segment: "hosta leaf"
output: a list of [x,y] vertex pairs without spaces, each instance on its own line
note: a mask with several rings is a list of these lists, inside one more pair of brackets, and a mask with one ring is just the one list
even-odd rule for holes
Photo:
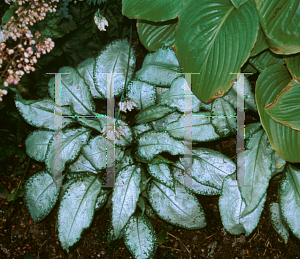
[[[251,56],[255,56],[261,52],[268,48],[268,47],[265,37],[264,33],[261,27],[260,26],[259,33],[256,43],[255,43],[254,47],[251,52]],[[250,72],[249,70],[248,72]]]
[[277,64],[284,64],[283,57],[284,56],[274,54],[269,49],[264,51],[255,57],[249,59],[249,63],[254,67],[261,73],[262,73],[264,69],[270,66]]
[[[101,170],[106,168],[107,166],[111,168],[112,164],[107,164],[107,148],[106,139],[103,135],[99,135],[89,140],[88,144],[83,147],[81,152],[83,155],[91,164],[96,170]],[[115,162],[119,162],[122,158],[124,154],[120,147],[113,147],[115,150]]]
[[131,97],[138,106],[134,109],[139,111],[144,109],[150,106],[155,105],[156,101],[156,89],[154,85],[147,84],[147,83],[136,80],[132,80],[126,87],[127,87],[127,95],[126,97],[131,99]]
[[[261,129],[250,137],[246,147],[247,149],[244,153],[244,164],[238,165],[238,169],[240,167],[243,173],[245,169],[244,181],[243,185],[248,185],[250,186],[240,188],[241,195],[246,205],[245,209],[241,215],[247,215],[257,208],[258,205],[265,194],[270,180],[272,176],[272,156],[273,150],[269,144],[267,134],[263,129]],[[238,173],[238,178],[240,176]]]
[[138,140],[138,154],[140,155],[147,160],[151,161],[153,157],[158,154],[162,152],[168,152],[173,155],[184,154],[184,144],[181,142],[174,139],[166,132],[159,132],[149,131],[151,132],[146,132],[142,134]]
[[[212,124],[211,125],[210,113],[208,112],[200,112],[198,113],[193,113],[192,118],[192,140],[196,142],[200,142],[216,140],[222,137],[216,133]],[[170,134],[172,137],[180,139],[184,139],[186,126],[185,125],[185,116],[183,113],[180,118],[178,120],[171,123],[167,125],[166,129]]]
[[284,178],[281,182],[280,199],[280,205],[282,214],[284,219],[296,237],[300,239],[300,226],[299,222],[300,212],[300,170],[294,167],[287,163],[286,170],[286,174]]
[[248,237],[256,227],[259,221],[262,212],[264,208],[264,204],[266,200],[267,195],[265,194],[261,200],[257,208],[251,213],[244,217],[241,217],[241,214],[245,207],[245,204],[242,200],[241,195],[239,189],[237,185],[236,177],[236,173],[235,173],[225,178],[222,188],[222,193],[219,199],[219,208],[223,225],[230,234],[237,235],[244,233]]
[[238,8],[246,2],[249,0],[231,0],[232,4],[237,8]]
[[155,53],[150,53],[145,57],[142,68],[136,72],[136,78],[141,81],[146,82],[150,84],[164,86],[170,86],[173,80],[178,77],[183,76],[176,73],[180,73],[181,71],[178,60],[173,49],[170,47],[161,47]]
[[175,35],[178,19],[174,19],[169,21],[163,22],[154,22],[143,20],[138,20],[137,23],[137,29],[141,43],[143,44],[148,51],[155,51],[159,48],[165,46],[171,47],[174,44],[175,40]]
[[135,258],[141,259],[145,259],[152,258],[156,251],[157,245],[157,237],[155,232],[152,226],[150,221],[144,216],[137,215],[139,216],[132,216],[129,221],[124,230],[123,239],[124,237],[124,242],[126,246],[133,256]]
[[[220,190],[209,186],[204,185],[198,182],[194,179],[184,170],[184,166],[179,162],[177,162],[174,167],[173,165],[172,168],[172,175],[173,173],[175,179],[181,184],[186,187],[193,192],[197,194],[204,195],[218,195],[222,194]],[[195,173],[199,173],[198,172],[198,171],[192,173],[195,175]]]
[[82,62],[77,66],[77,70],[78,72],[84,80],[85,82],[89,87],[93,98],[102,98],[101,94],[100,94],[95,86],[93,78],[93,72],[96,61],[94,58],[88,58]]
[[298,81],[299,84],[300,82],[300,54],[298,53],[299,54],[289,56],[285,56],[284,59],[284,60],[291,75],[294,80]]
[[[66,115],[71,115],[71,110],[67,107],[55,107],[54,101],[50,99],[43,99],[45,100],[32,102],[26,104],[20,101],[15,101],[16,106],[23,117],[26,121],[26,122],[35,127],[48,129],[55,130],[54,123],[55,114],[54,113],[54,109],[56,112],[56,116],[61,116],[61,114]],[[64,118],[62,121],[62,128],[64,128],[68,125],[72,123],[73,120],[69,118]]]
[[185,228],[190,230],[202,228],[202,227],[206,226],[206,222],[204,213],[201,205],[194,194],[182,185],[175,185],[175,192],[169,188],[162,184],[154,180],[152,180],[148,190],[149,201],[153,208],[160,218],[174,225]]
[[284,239],[285,243],[286,244],[287,244],[289,236],[289,232],[288,230],[289,228],[287,224],[283,219],[279,203],[272,202],[269,207],[270,220],[274,228],[279,235]]
[[265,108],[266,113],[274,120],[282,125],[287,126],[295,130],[300,131],[300,83],[292,80],[282,91],[276,98],[272,103],[268,104]]
[[[183,5],[187,0],[170,0],[160,1],[144,0],[140,1],[128,0],[122,0],[122,14],[126,16],[131,19],[142,19],[156,22],[167,21],[176,18],[181,11],[182,11]],[[168,12],[165,11],[168,10]]]
[[300,52],[299,38],[300,32],[299,22],[300,18],[300,4],[298,0],[285,1],[281,0],[256,0],[257,9],[259,14],[260,19],[260,23],[263,29],[266,36],[266,40],[268,44],[270,49],[275,53],[280,54],[287,54],[287,55],[295,53]]
[[[229,73],[237,73],[242,66],[248,59],[257,39],[259,27],[259,20],[254,0],[248,1],[237,9],[233,5],[230,0],[219,0],[215,1],[205,0],[202,1],[189,1],[179,15],[178,27],[176,31],[175,48],[180,65],[184,68],[184,72],[201,73],[192,75],[192,80],[193,92],[201,101],[206,103],[218,97],[222,96],[230,89],[232,85],[231,81],[237,76]],[[233,37],[235,33],[239,34],[239,38]]]
[[83,230],[89,227],[93,219],[96,201],[97,197],[101,190],[101,182],[94,176],[89,176],[73,182],[66,190],[63,197],[59,207],[58,214],[58,223],[59,239],[63,248],[69,252],[69,247],[76,243],[80,238],[81,234]]
[[[171,85],[170,90],[165,92],[162,96],[162,98],[160,102],[160,104],[165,105],[169,105],[167,106],[175,108],[180,112],[185,112],[185,104],[186,98],[185,93],[185,89],[189,88],[189,87],[184,77],[179,77],[174,80]],[[201,105],[201,101],[192,93],[191,92],[192,100],[192,112],[199,112]]]
[[[76,114],[85,115],[91,115],[90,111],[95,111],[95,105],[92,99],[91,93],[89,88],[85,81],[75,69],[71,67],[63,67],[59,69],[59,73],[68,73],[61,75],[61,98],[62,106],[70,105]],[[51,98],[54,98],[55,81],[55,77],[50,79],[48,84],[49,88],[49,91]]]
[[137,114],[135,119],[136,121],[136,123],[145,123],[153,121],[160,119],[165,116],[173,112],[174,112],[175,109],[167,106],[158,105],[154,105],[149,107],[148,107]]
[[154,130],[159,131],[165,131],[166,127],[172,122],[177,121],[182,114],[177,112],[174,112],[158,120],[154,121],[152,121],[152,123]]
[[24,198],[26,207],[30,213],[34,221],[37,222],[42,220],[48,215],[55,205],[59,195],[59,187],[55,185],[53,179],[49,173],[42,171],[30,177],[25,186],[26,191]]
[[292,80],[285,66],[279,65],[274,65],[264,70],[264,72],[259,75],[256,85],[255,93],[255,97],[262,125],[265,130],[268,134],[269,141],[272,147],[278,154],[281,157],[287,161],[296,163],[300,161],[300,131],[294,130],[275,121],[265,112],[265,107],[276,99],[276,98],[289,83]]
[[[65,165],[67,162],[71,162],[75,160],[79,154],[81,149],[87,142],[89,138],[90,134],[90,130],[83,128],[79,128],[77,129],[69,129],[54,135],[54,137],[49,144],[46,156],[46,167],[48,171],[54,178],[65,169]],[[62,139],[63,142],[59,143],[59,135]]]
[[157,180],[162,183],[168,187],[172,189],[174,189],[175,183],[173,175],[171,173],[170,169],[168,165],[164,163],[159,163],[161,164],[148,164],[148,173],[152,176]]
[[50,141],[53,137],[53,131],[43,131],[37,130],[33,132],[27,137],[27,138],[25,142],[26,146],[26,151],[28,155],[29,156],[37,161],[42,162],[44,162],[46,157],[47,148]]
[[[227,137],[231,134],[236,133],[237,122],[236,119],[236,110],[223,98],[218,98],[213,101],[212,106],[211,115],[216,117],[211,117],[211,123],[214,127],[215,130],[217,134],[223,137]],[[224,116],[229,116],[227,117]]]
[[[126,39],[113,42],[104,49],[96,59],[96,63],[94,69],[93,77],[96,88],[103,98],[107,98],[107,90],[109,87],[110,91],[109,92],[117,97],[121,95],[124,89],[127,70],[128,58],[130,45]],[[132,76],[135,66],[135,60],[134,51],[131,46],[127,83]],[[108,80],[108,73],[116,73],[110,75]]]
[[[192,151],[192,163],[193,163],[191,167],[186,169],[186,174],[188,174],[191,178],[195,180],[201,184],[215,188],[220,189],[222,188],[222,184],[226,176],[231,174],[236,170],[236,166],[231,159],[216,151],[204,148],[194,148]],[[184,168],[184,158],[180,157],[179,161]]]
[[141,169],[135,165],[129,165],[121,170],[116,178],[115,187],[113,191],[112,198],[112,222],[114,233],[115,238],[118,238],[122,230],[134,212],[135,211],[140,192]]

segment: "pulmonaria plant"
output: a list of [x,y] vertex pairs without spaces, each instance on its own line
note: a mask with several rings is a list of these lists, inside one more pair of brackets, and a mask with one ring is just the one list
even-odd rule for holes
[[[191,230],[202,228],[206,225],[205,215],[201,205],[195,194],[210,195],[220,195],[220,211],[225,228],[231,233],[250,233],[257,225],[265,199],[241,199],[248,195],[236,188],[234,193],[228,191],[228,183],[232,184],[236,176],[236,165],[232,160],[219,152],[201,147],[193,147],[190,163],[185,159],[185,90],[188,85],[183,76],[179,74],[180,68],[173,48],[163,47],[147,55],[140,71],[135,71],[134,51],[125,39],[110,43],[96,58],[89,58],[78,65],[76,69],[69,67],[62,67],[58,72],[63,73],[61,77],[61,89],[55,89],[55,78],[50,79],[48,86],[50,98],[38,101],[27,101],[17,98],[16,105],[24,119],[30,124],[39,128],[27,137],[26,146],[28,155],[37,161],[45,162],[46,170],[35,174],[26,183],[25,203],[34,221],[38,222],[44,219],[59,201],[58,220],[59,239],[63,248],[67,250],[79,240],[84,229],[90,226],[96,210],[100,209],[107,203],[110,209],[111,226],[108,230],[109,242],[123,237],[126,246],[135,258],[153,258],[157,247],[157,237],[149,219],[158,217],[172,224]],[[223,136],[235,135],[231,121],[220,124],[213,122],[209,116],[231,112],[238,98],[233,88],[220,102],[215,101],[210,104],[204,104],[192,93],[192,138],[193,144],[219,139]],[[267,141],[266,134],[259,123],[246,126],[246,137],[249,141],[247,156],[249,160],[267,156],[262,165],[254,168],[256,174],[272,174],[283,170],[285,162],[280,160]],[[115,98],[121,97],[117,118],[109,118],[104,114],[98,114],[93,99],[105,100],[113,91]],[[106,186],[106,169],[114,165],[107,161],[107,155],[114,152],[115,186]],[[120,111],[130,110],[134,107],[138,112],[134,120],[129,124],[119,118]],[[247,107],[256,110],[249,82],[245,80],[248,93]],[[53,115],[53,100],[61,94],[61,107],[54,107],[59,111]],[[265,185],[257,187],[260,195],[264,196]],[[61,129],[54,126],[54,121],[60,121],[63,114]],[[107,140],[114,140],[113,151],[107,144]],[[251,215],[241,215],[245,206]],[[60,177],[63,182],[63,187],[55,184]],[[114,126],[108,127],[108,120],[116,122]],[[239,206],[231,206],[230,201]]]

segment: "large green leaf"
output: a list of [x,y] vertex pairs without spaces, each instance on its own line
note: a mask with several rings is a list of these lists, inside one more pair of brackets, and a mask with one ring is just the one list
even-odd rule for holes
[[279,235],[284,239],[285,243],[286,244],[287,244],[289,236],[289,232],[288,230],[289,228],[287,224],[284,220],[282,214],[279,203],[272,202],[269,207],[269,210],[270,220],[274,228]]
[[[246,205],[245,209],[241,215],[243,216],[249,214],[256,209],[265,194],[271,178],[272,174],[271,168],[272,164],[272,154],[273,150],[269,144],[266,132],[262,129],[261,129],[250,137],[250,139],[247,144],[246,149],[244,156],[244,164],[238,165],[238,167],[241,171],[243,173],[244,183],[241,183],[247,186],[246,187],[242,186],[240,188],[241,195]],[[241,176],[238,174],[238,178]]]
[[282,91],[276,98],[276,100],[265,107],[265,110],[270,117],[281,124],[289,127],[295,130],[300,131],[300,83],[292,80]]
[[254,46],[254,47],[251,52],[251,56],[255,56],[261,52],[268,48],[268,45],[267,45],[264,33],[261,27],[260,26],[259,34],[256,42]]
[[[235,74],[228,73],[237,73],[241,67],[249,57],[252,50],[257,39],[259,27],[259,20],[255,4],[253,0],[248,1],[237,9],[233,5],[230,0],[218,0],[214,1],[206,0],[201,1],[189,1],[179,16],[178,28],[176,32],[175,49],[180,65],[184,68],[184,72],[200,73],[200,75],[192,75],[192,91],[200,100],[206,103],[218,97],[222,96],[229,90],[232,85],[232,80],[236,78]],[[237,33],[240,37],[234,37]]]
[[27,138],[25,142],[26,146],[26,151],[29,156],[34,159],[40,162],[44,162],[46,158],[46,154],[49,142],[53,137],[53,131],[42,131],[39,130],[32,132]]
[[143,20],[138,20],[137,23],[137,28],[139,36],[139,38],[141,42],[145,47],[148,51],[155,51],[159,48],[163,46],[167,46],[170,47],[174,44],[175,40],[175,35],[178,19],[168,21],[164,22],[157,22],[157,23],[149,21]]
[[202,228],[202,227],[206,226],[206,222],[204,213],[201,205],[195,195],[188,189],[181,185],[175,185],[175,192],[171,189],[160,183],[154,180],[152,180],[150,185],[148,191],[149,200],[153,208],[160,218],[170,223],[190,230]]
[[[71,162],[75,160],[78,156],[81,149],[87,142],[89,138],[91,132],[87,129],[82,127],[77,129],[69,129],[55,135],[54,136],[49,144],[46,156],[46,167],[48,171],[54,178],[65,169],[65,165],[67,162]],[[60,136],[62,142],[60,142]]]
[[291,75],[293,79],[299,82],[300,84],[300,54],[298,53],[299,54],[289,56],[285,56],[284,59],[284,60]]
[[292,0],[288,1],[284,0],[256,0],[256,3],[259,15],[261,25],[264,31],[269,48],[275,53],[280,54],[292,54],[300,52],[300,46],[299,42],[300,36],[300,28],[299,24],[300,16],[300,5],[299,0]]
[[280,198],[280,205],[282,214],[284,219],[296,237],[300,238],[300,225],[299,221],[300,213],[300,170],[288,164],[286,168],[286,173],[284,178],[281,183]]
[[283,57],[284,56],[277,55],[273,53],[272,53],[269,49],[264,51],[255,57],[249,59],[249,63],[254,67],[261,73],[262,73],[264,69],[272,65],[277,64],[284,64]]
[[124,230],[123,239],[124,237],[124,242],[126,246],[133,256],[137,259],[145,259],[152,258],[155,253],[157,246],[157,237],[155,232],[150,221],[144,216],[139,215],[137,216],[132,216],[129,221]]
[[[61,114],[66,115],[71,115],[71,111],[69,107],[56,107],[54,101],[50,99],[46,99],[39,101],[33,101],[27,102],[15,101],[16,106],[23,117],[26,121],[28,123],[33,126],[46,129],[55,130],[54,124],[55,116],[61,116]],[[73,120],[69,118],[64,118],[62,121],[62,128],[66,127],[66,126],[71,124]],[[54,109],[57,112],[54,115]]]
[[112,198],[112,222],[114,233],[115,238],[118,238],[120,235],[122,230],[132,215],[135,211],[137,203],[141,189],[140,190],[141,174],[141,168],[134,165],[129,165],[121,170],[116,178],[115,187],[113,191]]
[[255,97],[262,125],[268,135],[269,140],[272,147],[281,157],[287,161],[296,163],[300,161],[300,131],[294,130],[275,121],[267,114],[264,107],[273,102],[276,98],[288,84],[291,80],[288,70],[284,66],[280,65],[273,65],[273,66],[266,68],[263,72],[259,77],[256,84]]
[[26,191],[24,196],[25,204],[33,219],[33,220],[37,222],[43,220],[50,212],[54,206],[58,198],[59,194],[59,187],[55,185],[54,181],[50,174],[44,171],[36,174],[30,177],[25,186]]
[[143,0],[139,1],[131,0],[122,0],[122,13],[126,16],[131,19],[141,19],[155,22],[159,22],[166,21],[176,18],[182,10],[184,4],[188,0],[166,0],[162,1],[158,0]]
[[237,8],[238,8],[246,2],[249,0],[231,0],[232,4]]
[[263,210],[267,195],[264,195],[256,209],[251,213],[241,218],[241,214],[245,207],[246,206],[242,199],[237,183],[236,178],[236,172],[231,175],[226,177],[223,183],[222,188],[222,193],[219,199],[219,207],[222,223],[225,228],[230,234],[237,235],[244,233],[248,237],[256,227],[259,221],[261,214]]
[[71,183],[67,188],[64,194],[59,207],[58,214],[58,223],[59,239],[63,248],[69,252],[69,247],[76,243],[80,238],[81,234],[83,230],[89,227],[93,219],[97,197],[101,190],[101,182],[94,176],[90,176],[88,177],[84,177]]

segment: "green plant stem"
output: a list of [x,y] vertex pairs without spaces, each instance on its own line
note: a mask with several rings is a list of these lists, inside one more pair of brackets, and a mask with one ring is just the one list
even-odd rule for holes
[[[26,168],[21,180],[18,185],[17,189],[17,193],[24,180],[26,175],[27,175],[28,170],[31,158],[29,157]],[[9,212],[13,205],[16,200],[13,200],[9,208],[6,212],[4,216],[5,219],[6,217],[8,212]],[[3,226],[3,222],[5,221],[2,221],[1,224],[1,226]]]
[[[130,34],[129,51],[128,60],[127,67],[126,76],[125,78],[124,89],[122,93],[122,95],[120,101],[122,102],[124,98],[124,95],[126,87],[128,76],[129,68],[130,58],[131,52],[131,48],[132,32],[132,19],[131,22],[131,27]],[[116,126],[118,126],[118,121],[120,114],[120,110],[119,108],[118,113],[116,119]]]

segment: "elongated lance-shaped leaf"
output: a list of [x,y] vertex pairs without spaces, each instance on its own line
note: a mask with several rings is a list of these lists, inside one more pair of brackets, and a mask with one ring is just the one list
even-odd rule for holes
[[26,146],[26,151],[28,155],[29,156],[37,161],[42,162],[44,162],[46,158],[46,154],[48,147],[49,142],[50,142],[53,137],[53,131],[45,131],[37,130],[33,132],[32,132],[27,138],[25,142]]
[[160,132],[150,131],[142,134],[138,140],[138,154],[145,159],[150,161],[156,155],[162,152],[168,152],[173,155],[184,154],[184,144],[181,142],[171,137],[169,133],[165,132]]
[[270,220],[273,226],[273,227],[280,236],[284,239],[285,243],[286,244],[287,244],[289,236],[289,228],[286,222],[284,221],[280,207],[280,204],[275,202],[272,202],[269,206],[269,210]]
[[154,106],[150,106],[143,110],[138,113],[135,118],[135,122],[138,123],[144,123],[151,122],[157,120],[158,120],[171,113],[175,111],[175,109],[167,106],[157,105],[152,105]]
[[286,56],[285,55],[284,60],[291,75],[293,79],[300,83],[300,55],[299,53],[295,55]]
[[130,99],[132,98],[133,100],[137,105],[138,106],[134,108],[139,111],[144,109],[150,106],[155,105],[156,101],[156,89],[154,85],[147,84],[147,83],[136,80],[132,80],[126,87],[127,92],[126,97]]
[[[192,179],[191,175],[184,170],[184,166],[179,162],[173,165],[175,166],[171,166],[172,170],[172,174],[173,174],[175,179],[181,184],[186,187],[194,193],[202,195],[220,195],[221,193],[220,189],[218,189],[208,186],[202,184],[197,181],[193,178]],[[199,172],[197,171],[192,173],[194,174],[193,175]],[[194,178],[198,179],[198,176]]]
[[178,60],[173,49],[170,47],[161,47],[155,53],[150,53],[145,57],[142,68],[136,72],[136,78],[141,81],[146,82],[150,84],[162,86],[171,86],[172,81],[176,78],[183,75],[179,74],[181,71]]
[[[85,82],[78,72],[78,71],[71,67],[63,67],[59,69],[59,73],[68,73],[61,76],[61,100],[62,106],[68,106],[72,107],[76,115],[91,115],[91,112],[95,111],[95,105],[92,99],[89,87]],[[51,78],[48,83],[50,96],[54,99],[55,78]]]
[[100,94],[95,86],[94,80],[93,77],[93,73],[96,62],[95,58],[88,58],[82,62],[77,66],[77,70],[78,72],[83,78],[85,82],[89,87],[93,98],[102,98],[101,94]]
[[[171,85],[170,90],[165,92],[162,96],[160,103],[162,105],[167,105],[170,107],[176,108],[179,112],[185,112],[185,104],[186,98],[185,93],[185,89],[189,88],[187,81],[182,77],[181,77],[174,79],[174,80]],[[192,112],[199,112],[201,107],[201,101],[192,93],[191,92],[192,100]]]
[[[237,75],[229,73],[238,73],[243,64],[247,61],[257,39],[259,28],[259,19],[256,8],[255,1],[249,0],[237,9],[235,7],[230,0],[218,0],[214,1],[206,0],[200,1],[189,1],[179,15],[179,19],[174,48],[180,64],[184,71],[190,73],[201,73],[192,75],[192,91],[201,101],[207,103],[216,98],[223,96],[232,86],[232,81]],[[238,38],[234,37],[235,34],[239,34]]]
[[135,165],[129,165],[122,169],[119,173],[116,179],[115,185],[120,185],[114,189],[112,196],[112,222],[114,233],[115,238],[119,237],[122,230],[134,212],[136,208],[136,206],[140,192],[141,168]]
[[[222,188],[222,184],[226,176],[231,174],[236,171],[236,166],[234,162],[230,159],[221,153],[216,151],[204,148],[194,148],[192,151],[192,163],[191,167],[186,169],[186,173],[193,179],[203,185],[209,186],[215,188],[220,189]],[[184,157],[180,156],[179,161],[183,167],[184,165]]]
[[101,182],[94,176],[90,176],[88,177],[83,177],[83,178],[73,182],[66,190],[61,201],[58,212],[58,223],[59,239],[63,248],[68,252],[70,247],[76,243],[80,238],[81,234],[83,230],[89,227],[93,219],[96,201],[97,197],[101,190]]
[[237,185],[236,176],[236,172],[231,175],[226,177],[223,183],[222,188],[222,193],[219,199],[219,208],[223,225],[230,234],[237,235],[244,233],[248,237],[256,227],[259,221],[262,212],[264,208],[264,204],[266,200],[267,195],[265,194],[257,207],[253,212],[249,214],[244,217],[241,217],[241,214],[244,210],[246,206],[242,199],[239,189]]
[[291,230],[297,238],[300,238],[300,224],[299,220],[300,214],[300,170],[294,167],[287,163],[286,169],[286,173],[284,178],[281,182],[280,197],[280,205],[284,220],[286,221]]
[[159,163],[161,164],[148,164],[148,173],[152,176],[157,180],[162,183],[168,187],[172,189],[174,189],[175,183],[174,177],[173,176],[168,165],[164,163]]
[[282,125],[287,126],[295,130],[300,131],[300,81],[299,83],[293,80],[282,90],[282,91],[276,98],[272,103],[268,104],[265,108],[266,113],[274,120]]
[[[46,156],[46,167],[49,173],[55,178],[58,174],[63,172],[65,168],[65,163],[74,161],[78,156],[81,149],[87,142],[89,138],[91,131],[87,129],[82,127],[77,129],[68,129],[61,132],[62,143],[56,143],[59,138],[56,134],[49,144]],[[54,148],[57,147],[57,149]]]
[[97,198],[97,200],[95,206],[95,210],[100,210],[105,204],[109,198],[109,196],[111,193],[111,191],[107,189],[101,189],[101,191]]
[[283,56],[275,54],[268,49],[258,55],[249,59],[249,63],[261,73],[262,73],[264,69],[272,65],[279,64],[284,64]]
[[151,223],[145,216],[138,215],[136,216],[132,216],[129,221],[124,230],[123,239],[124,237],[124,242],[126,246],[133,256],[134,258],[141,259],[145,259],[152,258],[156,251],[157,247],[157,237]]
[[272,147],[278,154],[282,158],[287,161],[295,163],[300,162],[300,131],[294,130],[275,121],[267,114],[264,107],[273,102],[276,98],[288,84],[292,79],[288,71],[285,66],[279,65],[274,65],[264,70],[264,72],[259,75],[256,85],[255,93],[255,97],[262,125],[265,130],[268,134],[269,141]]
[[[199,112],[197,113],[193,113],[192,120],[192,140],[195,142],[200,142],[216,140],[221,138],[221,136],[217,134],[211,122],[210,113],[211,112]],[[171,123],[167,125],[166,130],[167,131],[169,132],[171,136],[177,139],[184,139],[184,133],[186,129],[185,122],[185,116],[183,113],[178,120]]]
[[[268,47],[265,37],[264,33],[261,27],[260,26],[259,33],[259,34],[256,42],[253,49],[252,49],[251,53],[251,57],[254,56],[255,56],[261,52],[267,49]],[[250,72],[249,70],[248,72]]]
[[172,224],[191,230],[198,229],[206,226],[206,222],[204,213],[201,205],[195,195],[189,190],[182,185],[175,185],[175,192],[171,189],[160,183],[152,179],[148,191],[149,200],[152,207],[158,215],[162,219]]
[[[183,5],[187,0],[168,0],[164,1],[154,0],[156,1],[148,0],[137,1],[131,0],[122,0],[122,13],[126,16],[131,19],[142,19],[155,22],[167,21],[176,18],[181,11],[182,11]],[[168,10],[168,12],[165,11]]]
[[[244,165],[240,165],[238,167],[242,166],[241,171],[243,173],[245,169],[244,181],[244,185],[250,185],[246,187],[241,186],[240,190],[242,198],[246,204],[246,207],[241,216],[247,215],[256,209],[266,192],[270,180],[272,176],[272,156],[273,150],[268,141],[267,133],[262,129],[261,129],[252,136],[249,140],[246,147],[248,150],[245,151]],[[238,179],[240,176],[238,173]]]
[[170,47],[174,44],[175,40],[175,35],[178,19],[174,19],[164,22],[152,22],[144,20],[138,20],[137,23],[137,29],[141,43],[143,44],[148,51],[156,51],[161,47],[166,46]]
[[280,0],[255,0],[256,4],[259,15],[260,21],[261,26],[266,36],[266,40],[270,49],[275,53],[280,54],[284,54],[288,55],[300,52],[300,47],[299,43],[300,35],[300,28],[299,24],[300,16],[300,4],[298,0],[292,0],[288,1]]
[[30,213],[34,221],[38,222],[44,219],[50,212],[53,208],[57,201],[59,194],[59,187],[55,185],[54,181],[51,175],[45,171],[42,171],[30,177],[25,186],[26,191],[24,198],[26,207]]
[[[96,89],[101,94],[102,98],[107,99],[107,89],[109,86],[111,94],[113,92],[116,98],[121,95],[124,89],[127,70],[128,59],[129,59],[128,76],[128,81],[132,76],[135,66],[135,60],[134,51],[126,39],[122,40],[115,41],[108,45],[100,54],[96,59],[96,62],[93,73],[93,77]],[[107,73],[114,73],[108,79]],[[128,56],[130,51],[130,57]]]
[[[27,102],[15,101],[16,106],[23,117],[26,121],[28,123],[33,126],[46,129],[55,130],[54,125],[54,119],[55,115],[54,113],[54,109],[56,110],[56,114],[71,115],[71,111],[69,107],[55,107],[54,101],[50,99],[43,99],[45,100],[32,102],[33,101]],[[64,118],[62,121],[62,129],[69,125],[74,121],[69,118]]]

